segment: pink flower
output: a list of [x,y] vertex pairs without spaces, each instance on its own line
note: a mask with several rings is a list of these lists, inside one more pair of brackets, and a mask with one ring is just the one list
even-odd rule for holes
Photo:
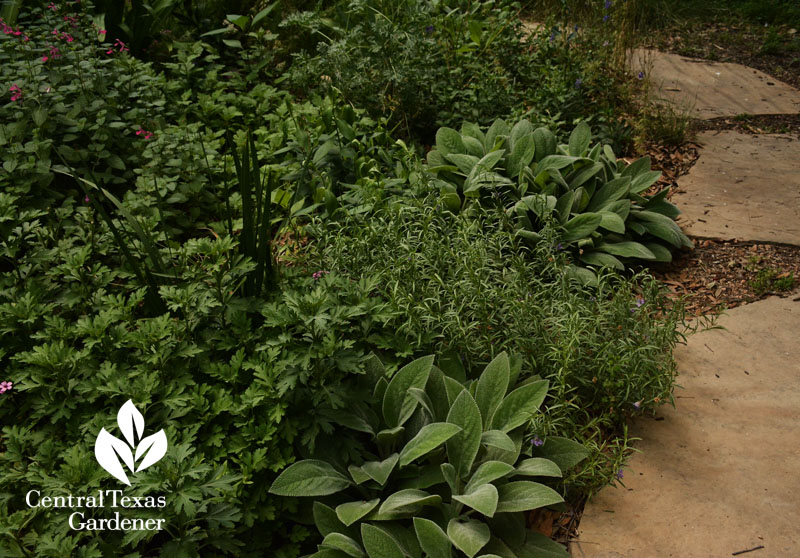
[[150,132],[142,128],[140,128],[135,134],[138,136],[142,136],[146,140],[151,140],[153,136],[152,132]]
[[53,58],[57,58],[60,57],[60,51],[58,47],[52,46],[50,49],[50,54]]
[[88,195],[86,195],[84,199],[85,204],[90,202],[90,199]]
[[43,63],[48,61],[49,57],[45,55],[44,57],[43,55],[41,59]]
[[97,32],[102,35],[106,35],[107,34],[107,30],[103,29],[101,29]]
[[17,101],[21,99],[22,99],[22,93],[21,89],[16,85],[18,84],[13,84],[9,89],[12,95],[11,96],[11,101]]
[[2,394],[6,392],[6,391],[10,391],[13,387],[13,382],[5,381],[1,382],[0,383],[0,394]]
[[51,2],[47,7],[52,10],[55,11],[57,11],[58,8],[57,7],[54,3]]
[[74,41],[74,38],[69,34],[64,33],[66,34],[62,35],[62,38],[65,38],[68,43],[70,43]]

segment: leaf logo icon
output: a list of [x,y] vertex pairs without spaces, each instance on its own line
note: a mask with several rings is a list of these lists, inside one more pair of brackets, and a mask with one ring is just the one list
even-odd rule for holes
[[143,470],[159,461],[165,454],[168,446],[166,436],[163,429],[152,435],[143,438],[145,424],[143,416],[130,399],[120,409],[117,415],[117,422],[125,440],[117,438],[102,428],[96,440],[95,447],[95,455],[98,462],[106,471],[119,480],[129,486],[131,485],[123,463],[132,474]]

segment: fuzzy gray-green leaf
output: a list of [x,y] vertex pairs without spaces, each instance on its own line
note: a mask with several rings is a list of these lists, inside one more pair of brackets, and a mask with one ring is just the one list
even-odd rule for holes
[[404,467],[413,461],[427,454],[435,449],[461,431],[461,427],[450,423],[433,423],[424,426],[414,438],[407,443],[400,453],[399,460],[400,467]]
[[482,428],[482,421],[479,408],[469,391],[463,390],[454,402],[447,417],[447,422],[461,427],[462,431],[450,438],[446,443],[449,462],[455,466],[459,476],[463,478],[468,475],[480,447]]
[[329,495],[340,491],[352,485],[351,481],[326,462],[318,460],[304,460],[290,466],[282,472],[270,487],[269,492],[281,496],[304,497]]
[[453,519],[448,523],[447,530],[447,535],[455,546],[470,558],[474,557],[489,541],[490,537],[490,531],[488,525],[482,522],[473,520],[463,521],[457,519]]
[[380,500],[376,498],[369,501],[359,501],[343,503],[336,507],[336,514],[340,521],[346,526],[350,526],[368,514],[379,504]]
[[507,433],[528,421],[538,409],[547,394],[548,380],[538,380],[525,385],[511,392],[502,402],[492,417],[491,424],[492,429],[497,429]]

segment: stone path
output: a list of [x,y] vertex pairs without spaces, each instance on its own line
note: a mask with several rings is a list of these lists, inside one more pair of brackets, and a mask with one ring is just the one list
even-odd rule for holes
[[[800,557],[800,389],[800,297],[772,298],[732,310],[719,321],[725,329],[694,334],[675,353],[680,373],[675,408],[661,408],[656,419],[640,418],[632,426],[631,435],[642,438],[625,471],[625,487],[607,488],[586,505],[577,540],[570,549],[574,558],[723,558],[745,550],[744,558]],[[701,157],[690,173],[679,181],[679,191],[672,199],[684,212],[681,223],[690,235],[729,239],[770,241],[800,245],[800,142],[784,135],[744,135],[733,132],[707,132],[700,135]],[[649,76],[665,85],[662,89],[677,102],[696,99],[695,116],[703,118],[741,114],[796,113],[800,108],[800,92],[745,66],[697,62],[658,53]]]
[[678,221],[689,235],[729,240],[734,238],[800,245],[800,142],[788,135],[767,135],[753,136],[731,131],[699,133],[698,141],[702,146],[699,159],[687,176],[679,180],[679,189],[672,199],[684,213]]
[[800,91],[757,70],[738,64],[701,61],[677,55],[642,49],[637,49],[631,58],[632,69],[637,72],[642,69],[656,87],[660,96],[681,106],[691,108],[692,117],[703,119],[744,114],[784,114],[800,112]]
[[734,309],[720,321],[727,330],[711,330],[689,337],[688,344],[676,350],[682,389],[676,389],[676,408],[662,408],[658,420],[641,418],[632,425],[632,435],[643,439],[635,446],[643,452],[631,459],[624,476],[626,488],[606,488],[587,505],[580,527],[579,541],[571,550],[574,558],[703,558],[730,557],[734,552],[764,545],[763,552],[747,554],[755,558],[800,556],[800,395],[800,351],[797,347],[797,334],[800,329],[800,302],[775,297]]

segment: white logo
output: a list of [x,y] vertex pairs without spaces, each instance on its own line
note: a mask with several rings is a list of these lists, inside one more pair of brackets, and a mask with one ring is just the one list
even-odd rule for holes
[[144,428],[144,417],[136,408],[132,401],[128,400],[120,409],[117,416],[118,425],[127,442],[119,439],[109,433],[103,428],[98,435],[95,445],[95,453],[98,463],[108,472],[116,478],[127,485],[131,484],[122,463],[126,465],[132,474],[143,470],[159,461],[165,454],[167,450],[167,439],[163,429],[153,435],[143,438]]

